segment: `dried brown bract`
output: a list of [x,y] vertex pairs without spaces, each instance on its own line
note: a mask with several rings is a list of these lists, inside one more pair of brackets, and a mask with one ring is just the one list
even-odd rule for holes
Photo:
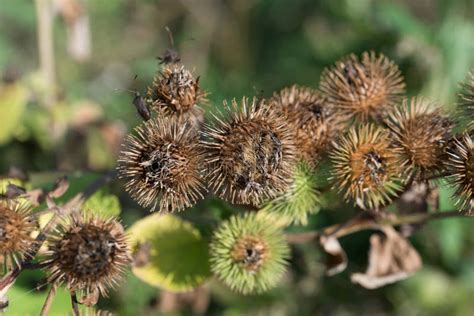
[[447,163],[450,173],[448,180],[456,187],[456,191],[454,195],[456,199],[461,211],[465,212],[470,215],[474,215],[474,136],[467,133],[465,133],[462,138],[454,141],[454,147],[448,150],[449,159]]
[[204,134],[209,138],[204,143],[207,153],[207,162],[209,171],[208,179],[213,190],[220,196],[229,200],[233,203],[259,205],[265,198],[273,198],[287,189],[296,163],[295,154],[294,137],[284,117],[278,114],[265,105],[263,101],[257,103],[255,98],[250,102],[244,98],[240,107],[234,99],[232,103],[233,113],[229,107],[230,116],[226,121],[216,117],[217,123],[215,127],[207,126]]
[[319,92],[310,88],[293,85],[274,94],[268,103],[270,107],[282,112],[286,117],[295,135],[295,145],[298,150],[297,154],[299,159],[303,160],[314,167],[321,158],[322,153],[326,150],[331,140],[335,137],[335,133],[339,130],[340,125],[337,119],[337,115],[330,110],[323,95]]
[[199,144],[199,136],[186,124],[180,124],[173,120],[153,119],[143,124],[135,129],[136,135],[132,134],[128,136],[123,150],[120,155],[118,168],[120,177],[127,180],[125,187],[127,192],[141,205],[145,207],[151,206],[152,211],[157,210],[163,212],[178,211],[191,206],[202,197],[204,186],[201,179],[201,168],[203,164],[203,153]]
[[371,124],[368,124],[357,127],[353,127],[349,130],[348,134],[340,138],[338,142],[334,144],[334,148],[330,154],[331,159],[333,163],[332,178],[336,190],[343,193],[346,200],[352,200],[359,206],[365,209],[373,209],[385,204],[390,201],[392,196],[394,196],[399,188],[398,176],[400,173],[400,168],[397,155],[391,147],[390,139],[387,131]]
[[17,200],[7,200],[0,200],[0,256],[3,260],[3,265],[8,269],[14,266],[19,266],[20,262],[32,245],[34,239],[31,235],[37,226],[34,218],[28,205]]
[[68,217],[69,221],[54,234],[49,241],[49,249],[47,254],[49,266],[49,275],[48,279],[50,282],[65,283],[71,291],[83,291],[86,296],[92,295],[97,292],[105,296],[109,288],[115,287],[121,278],[124,271],[130,263],[130,257],[126,237],[121,224],[114,219],[102,219],[75,214],[74,216]]
[[405,85],[401,74],[398,68],[395,64],[382,54],[377,55],[373,52],[368,53],[364,52],[360,60],[353,54],[340,60],[331,68],[325,69],[322,74],[320,84],[321,91],[326,95],[329,105],[335,109],[340,115],[348,119],[353,118],[366,122],[369,118],[376,119],[384,117],[385,113],[397,104],[400,100],[405,91]]
[[156,75],[151,86],[148,87],[146,100],[151,110],[157,113],[158,117],[171,118],[177,119],[180,123],[184,123],[188,121],[194,126],[198,127],[203,120],[203,110],[197,105],[204,101],[206,93],[199,88],[199,77],[195,78],[191,72],[182,65],[177,63],[164,65],[163,70]]
[[428,176],[440,170],[446,157],[445,150],[448,143],[451,138],[451,131],[453,124],[450,118],[444,114],[440,107],[426,99],[419,97],[409,100],[404,100],[403,105],[392,112],[386,121],[392,135],[395,147],[400,151],[402,160],[401,161],[402,167],[409,172],[416,172],[417,175]]

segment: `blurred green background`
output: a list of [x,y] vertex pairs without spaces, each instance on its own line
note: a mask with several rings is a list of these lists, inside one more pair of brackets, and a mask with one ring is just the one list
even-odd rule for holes
[[[103,172],[113,168],[123,135],[140,121],[131,103],[132,95],[122,89],[144,90],[157,70],[157,59],[169,45],[165,25],[173,31],[175,45],[185,64],[201,76],[202,87],[210,92],[208,110],[221,105],[223,99],[261,94],[269,95],[275,90],[294,83],[317,87],[322,69],[348,53],[360,53],[367,50],[382,52],[398,63],[406,80],[409,95],[421,94],[437,100],[450,109],[455,109],[459,84],[474,65],[474,2],[470,0],[421,0],[417,1],[335,0],[314,1],[308,0],[168,0],[105,0],[99,1],[53,0],[0,0],[0,161],[0,174],[6,174],[12,165],[31,172],[31,185],[43,185],[52,181],[57,174],[71,174],[72,195]],[[205,288],[204,302],[209,304],[206,314],[213,315],[474,315],[474,222],[467,219],[450,219],[426,225],[412,240],[424,259],[424,268],[412,278],[377,290],[367,290],[350,283],[350,272],[366,270],[369,231],[342,238],[341,242],[351,260],[347,271],[334,277],[325,277],[321,255],[312,244],[294,247],[290,271],[278,289],[257,297],[245,297],[233,294],[213,283]],[[101,300],[99,306],[122,315],[158,315],[168,310],[163,301],[165,295],[129,274],[126,281],[110,298]],[[40,273],[31,273],[22,276],[10,293],[10,306],[6,315],[37,315],[47,292],[31,290],[45,277]],[[39,53],[38,37],[47,35],[37,17],[38,9],[45,4],[53,6],[52,52]],[[129,224],[148,213],[127,198],[119,183],[110,185],[106,190],[119,195],[124,223]],[[353,214],[343,210],[324,210],[311,218],[309,226],[294,230],[307,230],[342,221]],[[172,313],[185,315],[201,311],[196,306],[196,295],[181,299]],[[65,315],[69,309],[68,297],[63,293],[55,300],[52,315]],[[184,217],[199,218],[199,210],[192,210]]]

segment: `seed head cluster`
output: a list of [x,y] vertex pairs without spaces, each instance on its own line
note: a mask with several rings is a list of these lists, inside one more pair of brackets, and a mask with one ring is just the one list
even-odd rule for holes
[[274,287],[281,278],[285,270],[289,253],[289,249],[282,231],[275,225],[268,225],[269,218],[253,213],[248,213],[244,215],[235,216],[220,225],[213,237],[210,248],[211,268],[218,277],[233,290],[244,294],[259,293]]
[[456,189],[454,196],[461,210],[470,215],[474,215],[474,140],[472,135],[466,133],[459,139],[455,139],[454,146],[448,150],[449,159],[447,163],[450,175],[448,179]]
[[328,106],[325,98],[319,91],[309,88],[294,85],[276,92],[269,101],[269,106],[283,113],[289,125],[293,129],[295,140],[295,145],[297,149],[297,155],[299,159],[306,162],[312,166],[315,166],[321,160],[321,156],[327,148],[331,140],[339,130],[337,118]]
[[82,215],[76,215],[68,218],[67,222],[59,230],[56,235],[51,237],[49,244],[48,258],[49,266],[49,282],[65,283],[71,291],[83,291],[87,295],[98,292],[102,295],[107,295],[108,289],[115,287],[129,263],[130,259],[126,236],[120,223],[113,219],[103,219]]
[[356,127],[352,127],[346,135],[342,137],[339,142],[334,145],[334,149],[331,153],[331,157],[333,165],[333,177],[335,189],[344,194],[345,200],[351,200],[361,207],[367,209],[372,209],[383,205],[390,201],[391,197],[395,196],[399,186],[397,181],[401,171],[398,158],[396,153],[391,146],[390,138],[388,132],[381,128],[371,124],[367,124]]
[[198,145],[199,137],[188,124],[179,124],[174,120],[156,119],[147,121],[135,129],[136,133],[128,136],[123,150],[119,159],[119,176],[127,180],[125,188],[142,206],[163,212],[179,211],[186,207],[192,206],[202,195],[204,188],[201,178],[201,169],[203,165],[203,154],[201,149]]
[[14,200],[0,200],[0,258],[2,258],[4,267],[11,268],[18,265],[32,245],[33,241],[32,233],[36,230],[37,226],[36,222],[31,212],[31,208],[27,204]]
[[393,138],[394,146],[400,151],[402,159],[401,165],[409,171],[414,171],[428,176],[440,170],[443,165],[443,161],[446,157],[445,150],[448,143],[451,138],[451,131],[453,124],[450,118],[444,114],[440,107],[427,99],[418,97],[410,100],[404,100],[402,106],[391,113],[387,123]]
[[162,70],[156,75],[151,86],[148,87],[146,100],[152,110],[157,113],[158,117],[168,118],[173,118],[177,120],[181,123],[190,122],[193,127],[197,127],[203,122],[203,110],[199,107],[199,103],[203,102],[206,94],[199,87],[199,77],[195,78],[191,72],[182,65],[178,63],[165,64]]
[[239,106],[236,101],[232,101],[232,109],[229,108],[230,116],[227,120],[216,117],[217,122],[216,126],[208,126],[203,134],[209,139],[203,142],[206,152],[206,161],[208,165],[208,180],[211,187],[219,196],[234,203],[260,205],[266,198],[273,198],[286,190],[295,166],[295,148],[293,135],[283,116],[272,110],[264,102],[259,102],[255,99],[249,102],[245,97]]
[[351,55],[340,60],[332,67],[324,70],[321,77],[320,88],[327,97],[327,101],[329,106],[334,108],[342,117],[353,118],[364,121],[368,120],[369,118],[378,119],[382,117],[400,101],[405,89],[403,78],[397,66],[385,56],[381,54],[377,55],[373,52],[369,53],[365,52],[360,59],[355,55]]

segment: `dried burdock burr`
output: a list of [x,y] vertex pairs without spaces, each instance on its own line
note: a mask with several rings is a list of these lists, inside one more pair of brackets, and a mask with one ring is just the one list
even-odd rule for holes
[[474,70],[472,70],[468,75],[465,81],[461,84],[462,90],[460,94],[460,104],[461,108],[468,116],[471,120],[474,120]]
[[321,154],[325,151],[338,130],[340,125],[335,114],[329,108],[323,95],[318,91],[310,88],[294,85],[274,93],[272,98],[268,101],[268,105],[278,111],[280,111],[286,116],[287,120],[295,135],[295,142],[298,159],[304,161],[311,166],[314,167],[321,158]]
[[454,196],[461,211],[469,215],[474,215],[474,142],[473,135],[470,135],[466,132],[463,137],[454,141],[454,146],[450,147],[448,151],[449,158],[447,164],[450,176],[447,179],[456,189]]
[[364,52],[361,59],[353,54],[346,57],[337,62],[333,67],[325,69],[322,74],[320,82],[320,89],[326,95],[328,104],[330,106],[342,116],[348,119],[353,118],[362,121],[366,121],[370,118],[377,120],[384,117],[387,111],[394,107],[400,100],[405,91],[405,85],[401,74],[396,64],[395,64],[382,54],[377,55],[373,52]]
[[199,88],[199,77],[195,78],[191,72],[182,65],[177,63],[165,64],[162,70],[155,77],[151,86],[148,87],[146,100],[151,110],[157,113],[157,116],[161,118],[173,118],[181,123],[190,122],[192,127],[197,127],[203,122],[203,110],[199,106],[205,99],[206,93]]
[[284,117],[264,104],[264,100],[258,101],[254,98],[250,103],[245,97],[240,107],[234,99],[232,103],[232,109],[225,103],[229,111],[229,117],[225,120],[216,116],[216,126],[206,126],[204,134],[207,138],[203,143],[206,150],[206,161],[208,168],[208,180],[212,189],[221,197],[237,204],[247,204],[260,205],[265,199],[275,197],[287,189],[296,165],[294,139],[293,134]]
[[15,266],[19,266],[20,262],[24,257],[34,242],[32,234],[37,227],[36,221],[31,212],[31,207],[27,204],[19,200],[7,199],[2,199],[0,203],[0,257],[3,261],[2,264],[8,269],[9,269]]
[[451,131],[453,124],[451,120],[438,105],[422,97],[416,97],[409,100],[404,100],[402,106],[394,110],[389,116],[386,121],[393,139],[394,146],[400,151],[402,168],[410,173],[415,172],[415,176],[429,176],[441,170],[446,157],[445,150],[448,143],[451,138]]
[[52,283],[64,284],[72,291],[80,291],[87,296],[97,293],[106,296],[109,289],[117,285],[130,262],[130,256],[126,235],[121,224],[113,218],[104,219],[89,215],[79,214],[73,214],[65,219],[63,224],[53,234],[48,241],[48,249],[46,262],[48,263],[48,280]]
[[235,216],[223,223],[214,234],[210,247],[211,269],[223,282],[233,290],[243,294],[261,293],[275,287],[284,273],[289,255],[289,249],[283,233],[276,225],[269,225],[269,219],[254,213],[248,213],[244,215]]
[[365,124],[358,126],[352,127],[347,134],[341,137],[334,147],[330,154],[331,159],[333,163],[332,176],[333,185],[335,189],[343,194],[345,200],[352,200],[360,207],[364,209],[375,209],[391,201],[391,197],[396,195],[399,188],[399,178],[400,172],[399,159],[397,153],[391,147],[390,138],[387,131],[372,124]]
[[181,124],[173,120],[156,118],[146,122],[136,128],[135,133],[128,136],[118,161],[119,176],[127,181],[125,187],[126,191],[143,207],[151,207],[152,211],[157,210],[161,212],[167,212],[178,211],[191,206],[199,199],[203,197],[202,193],[205,189],[201,177],[201,170],[203,163],[203,152],[199,144],[199,135],[189,127],[189,124]]

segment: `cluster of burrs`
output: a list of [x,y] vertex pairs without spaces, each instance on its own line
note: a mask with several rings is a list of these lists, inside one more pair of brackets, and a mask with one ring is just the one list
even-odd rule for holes
[[[289,223],[305,223],[306,215],[318,204],[318,183],[326,183],[347,201],[366,211],[380,212],[414,183],[429,183],[444,176],[454,188],[459,210],[468,214],[474,213],[474,125],[462,126],[458,117],[474,119],[474,79],[472,74],[463,85],[460,95],[459,113],[446,113],[444,107],[424,97],[406,98],[404,80],[396,64],[383,55],[370,52],[343,58],[323,71],[318,89],[294,85],[277,92],[267,98],[244,98],[240,101],[224,102],[222,109],[211,115],[209,121],[205,123],[203,105],[206,94],[199,86],[199,80],[177,60],[172,59],[161,67],[148,90],[144,103],[152,115],[127,138],[119,159],[119,174],[126,182],[126,189],[139,204],[160,212],[172,212],[191,207],[208,192],[234,205],[250,206],[263,212],[234,216],[217,229],[210,247],[212,270],[234,290],[244,293],[261,292],[275,285],[284,270],[289,251],[281,230],[271,223],[280,216],[290,217]],[[329,167],[330,175],[323,173]]]

